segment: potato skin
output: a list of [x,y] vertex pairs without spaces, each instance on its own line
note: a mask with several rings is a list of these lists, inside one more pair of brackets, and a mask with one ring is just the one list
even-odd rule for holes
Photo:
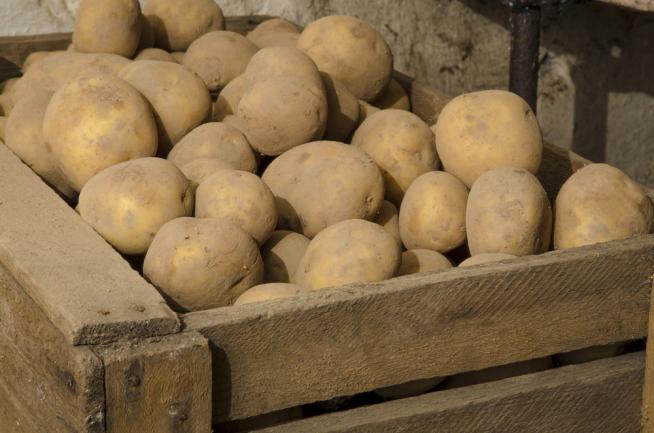
[[509,254],[497,253],[482,253],[474,256],[470,257],[459,264],[459,267],[468,267],[488,263],[510,259],[518,258],[517,256]]
[[384,200],[376,217],[372,221],[381,226],[390,234],[395,238],[397,242],[401,245],[401,239],[399,229],[399,212],[395,205],[388,201]]
[[463,244],[466,239],[465,221],[466,217],[466,205],[468,198],[468,190],[460,180],[448,173],[440,171],[432,171],[424,174],[415,179],[407,191],[400,207],[399,218],[400,235],[404,246],[408,249],[428,249],[443,253],[447,252]]
[[295,35],[299,38],[299,29],[295,24],[286,20],[279,18],[274,18],[265,21],[259,24],[251,31],[247,34],[247,38],[260,48],[264,47],[266,41],[269,37],[279,35]]
[[348,284],[369,282],[385,280],[394,276],[399,268],[401,257],[400,248],[394,238],[379,225],[361,219],[353,219],[340,222],[330,226],[316,235],[309,245],[298,267],[292,282],[310,290],[314,290]]
[[227,116],[236,114],[238,110],[238,106],[243,95],[247,89],[247,82],[245,74],[241,74],[228,83],[220,92],[214,105],[212,118],[214,122],[222,122]]
[[269,33],[271,34],[264,35],[260,37],[255,45],[259,48],[263,48],[279,46],[288,47],[296,47],[299,39],[300,35],[295,33]]
[[260,49],[252,58],[246,68],[245,75],[247,82],[246,87],[250,87],[258,82],[267,80],[290,81],[298,83],[315,93],[324,93],[324,84],[320,73],[314,62],[302,51],[296,48],[290,47],[277,46]]
[[76,14],[73,42],[76,51],[81,52],[106,53],[116,54],[129,58],[133,56],[140,42],[142,27],[140,6],[138,0],[82,0]]
[[411,107],[409,97],[404,89],[396,79],[392,78],[387,87],[373,103],[377,107],[381,109],[397,109],[410,111]]
[[550,204],[546,193],[537,178],[526,170],[513,167],[499,167],[483,174],[474,184],[470,192],[466,214],[466,226],[469,250],[472,256],[483,253],[501,253],[522,256],[542,253],[548,250],[551,238],[552,216]]
[[377,215],[383,201],[384,187],[381,173],[370,157],[358,149],[342,143],[327,141],[318,141],[297,146],[272,161],[263,174],[262,179],[268,185],[275,196],[279,218],[278,228],[288,228],[311,238],[326,227],[341,221],[357,218],[371,220]]
[[143,268],[145,277],[159,288],[176,306],[179,311],[195,311],[230,305],[246,290],[260,283],[263,270],[263,265],[256,243],[246,232],[227,220],[190,218],[177,218],[165,224],[157,234],[146,254]]
[[200,76],[210,91],[220,90],[235,78],[244,72],[250,60],[258,49],[251,41],[239,34],[228,31],[214,31],[205,34],[193,42],[187,50],[183,59],[183,64]]
[[325,88],[328,104],[328,113],[324,139],[345,142],[354,130],[358,124],[360,113],[360,109],[358,99],[340,82],[323,73],[322,76]]
[[43,135],[48,151],[70,186],[79,191],[89,179],[102,170],[123,161],[155,155],[157,148],[157,130],[154,118],[149,105],[139,92],[127,83],[113,75],[90,69],[55,92],[46,110],[43,121]]
[[405,250],[402,254],[401,264],[397,274],[399,276],[420,273],[427,273],[438,272],[452,268],[452,264],[447,257],[435,251],[424,249]]
[[202,182],[197,188],[195,214],[198,218],[216,218],[227,219],[238,225],[248,233],[261,245],[267,240],[277,225],[277,212],[275,206],[275,200],[271,191],[260,178],[249,172],[234,170],[219,170]]
[[224,16],[220,7],[212,0],[148,0],[144,8],[144,14],[151,15],[150,21],[153,26],[157,46],[168,51],[185,51],[191,44],[195,40],[207,32],[218,30],[224,30],[225,26]]
[[224,123],[210,122],[199,126],[183,137],[168,155],[167,159],[179,167],[199,158],[215,158],[223,160],[238,170],[257,172],[257,160],[246,138],[239,130],[232,126]]
[[214,158],[197,158],[179,167],[182,172],[189,181],[192,189],[195,192],[200,183],[201,183],[217,171],[226,169],[231,170],[235,169],[230,164],[222,160]]
[[459,178],[469,187],[486,171],[502,166],[510,166],[527,170],[535,175],[540,165],[543,145],[540,128],[534,114],[526,102],[514,93],[498,90],[487,90],[463,94],[453,99],[443,108],[433,129],[435,135],[437,151],[445,170]]
[[298,233],[285,230],[278,230],[273,232],[267,241],[261,248],[261,252],[264,263],[264,282],[269,283],[290,283],[299,263],[305,252],[311,240]]
[[233,305],[241,305],[278,299],[293,297],[306,292],[306,290],[296,284],[280,283],[268,283],[255,286],[247,290],[237,298]]
[[3,115],[0,115],[0,141],[4,141],[5,139],[5,135],[7,118]]
[[297,46],[311,57],[320,70],[340,81],[358,98],[370,102],[380,95],[389,83],[393,67],[393,58],[389,46],[380,34],[368,24],[356,18],[347,16],[328,16],[319,19],[307,26],[300,36]]
[[607,164],[590,164],[573,174],[563,185],[555,200],[554,249],[570,248],[615,240],[619,240],[652,232],[653,227],[654,209],[652,203],[641,187],[620,170]]
[[147,48],[140,51],[134,60],[146,60],[163,61],[168,62],[177,63],[170,53],[158,48]]
[[439,163],[434,144],[434,138],[429,126],[414,114],[404,110],[390,109],[377,112],[364,121],[355,132],[352,141],[352,145],[359,148],[368,154],[380,168],[384,177],[386,192],[386,199],[399,206],[406,191],[414,180],[421,175],[437,169]]
[[145,60],[134,61],[120,72],[120,77],[136,88],[150,103],[154,110],[159,132],[159,155],[165,156],[176,143],[185,135],[204,121],[210,116],[212,102],[208,90],[200,78],[184,66],[175,63]]
[[52,92],[45,92],[29,95],[18,102],[7,119],[4,142],[18,157],[36,173],[63,195],[67,197],[73,197],[75,190],[69,184],[58,169],[52,156],[47,150],[43,134],[43,119],[48,105],[52,97]]
[[189,182],[177,167],[164,159],[156,158],[141,158],[117,164],[102,171],[89,180],[80,193],[78,211],[83,219],[92,226],[95,230],[121,253],[134,255],[145,253],[159,229],[167,222],[178,217],[191,216],[193,209],[193,196]]

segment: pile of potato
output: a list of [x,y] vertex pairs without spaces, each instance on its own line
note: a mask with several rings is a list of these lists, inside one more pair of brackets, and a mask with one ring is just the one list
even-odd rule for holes
[[77,16],[72,44],[68,51],[32,53],[23,66],[23,76],[2,85],[0,131],[7,146],[59,193],[77,203],[78,214],[117,250],[128,256],[144,256],[143,273],[179,311],[192,311],[287,297],[335,286],[384,280],[401,275],[442,271],[457,265],[448,254],[468,248],[470,257],[458,265],[463,267],[546,252],[566,248],[631,237],[651,232],[654,209],[641,187],[616,168],[595,163],[573,174],[561,189],[553,209],[537,176],[543,151],[541,132],[534,113],[518,95],[497,89],[460,95],[445,106],[434,126],[410,112],[409,96],[392,76],[394,57],[379,32],[361,20],[346,16],[327,16],[302,29],[282,19],[270,19],[245,36],[226,30],[222,10],[211,0],[149,0],[142,11],[137,0],[82,0]]

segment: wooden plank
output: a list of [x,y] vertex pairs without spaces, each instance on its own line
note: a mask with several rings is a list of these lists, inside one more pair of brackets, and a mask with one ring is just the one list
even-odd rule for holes
[[654,0],[599,0],[600,2],[613,5],[631,9],[644,12],[654,12]]
[[312,418],[257,431],[263,433],[374,433],[380,432],[397,433],[401,432],[422,433],[484,433],[493,432],[522,433],[637,433],[639,429],[638,415],[640,400],[644,359],[642,352],[624,356],[507,379],[497,382],[438,392],[424,395]]
[[104,431],[104,389],[102,363],[87,347],[71,347],[62,335],[46,317],[41,310],[4,268],[0,266],[0,361],[1,381],[16,394],[16,398],[23,398],[25,406],[39,419],[44,419],[47,425],[62,427],[61,431],[99,433]]
[[[646,346],[646,358],[644,384],[642,406],[642,433],[654,433],[654,337],[650,337]],[[654,297],[652,297],[649,315],[648,336],[654,336]],[[654,290],[654,281],[653,283],[653,292]]]
[[13,433],[33,433],[45,430],[42,427],[38,426],[34,420],[30,409],[25,407],[4,385],[0,379],[0,425],[4,430]]
[[179,330],[179,322],[175,313],[168,308],[160,294],[136,272],[130,268],[129,264],[41,180],[9,150],[0,144],[0,255],[0,261],[64,335],[68,343],[77,345],[102,343],[129,337],[144,337],[171,333]]
[[145,341],[141,340],[104,347],[96,348],[96,352],[102,357],[105,367],[105,383],[107,407],[106,433],[211,433],[211,360],[207,340],[197,333],[184,333]]
[[481,369],[596,345],[638,338],[646,336],[651,277],[654,266],[654,234],[628,240],[554,252],[471,268],[457,268],[434,274],[412,275],[385,281],[322,291],[282,301],[223,308],[189,314],[182,317],[187,329],[199,331],[211,341],[214,354],[214,421],[243,418],[336,396],[353,394],[408,381]]

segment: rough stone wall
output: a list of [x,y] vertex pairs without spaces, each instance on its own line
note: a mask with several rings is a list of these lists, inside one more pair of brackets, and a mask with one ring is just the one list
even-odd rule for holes
[[[554,143],[572,148],[579,153],[596,161],[604,160],[620,167],[640,181],[654,187],[654,14],[641,14],[598,3],[587,3],[572,7],[561,16],[552,15],[544,17],[541,50],[541,75],[538,116],[546,139]],[[226,15],[264,14],[279,15],[303,24],[328,14],[350,14],[366,20],[382,32],[393,48],[396,68],[453,94],[487,88],[506,88],[508,72],[508,11],[493,0],[294,0],[218,0]],[[0,35],[26,34],[71,31],[74,11],[80,0],[0,0]]]

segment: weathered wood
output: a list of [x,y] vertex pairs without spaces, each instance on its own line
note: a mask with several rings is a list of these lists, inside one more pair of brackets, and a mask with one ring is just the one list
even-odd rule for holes
[[160,294],[149,284],[114,250],[37,176],[4,145],[0,145],[0,261],[65,336],[67,342],[77,345],[102,343],[130,337],[144,337],[171,333],[179,330],[179,322],[175,313],[168,308]]
[[48,424],[67,426],[66,431],[97,433],[104,432],[104,389],[102,363],[87,347],[71,347],[63,336],[46,317],[43,312],[22,289],[4,268],[0,266],[0,372],[0,379],[19,396],[24,396],[24,403],[36,417],[44,417]]
[[0,379],[0,425],[4,429],[1,431],[7,431],[13,433],[33,433],[45,430],[37,425],[32,416],[31,411],[22,404],[10,390],[5,387]]
[[[646,359],[644,381],[642,407],[642,433],[654,433],[654,295],[651,299],[651,305],[649,315],[648,335],[651,336],[646,345]],[[653,292],[654,290],[654,280],[653,282]]]
[[600,2],[613,5],[631,9],[646,12],[654,12],[654,0],[599,0]]
[[257,431],[261,433],[403,433],[486,433],[490,432],[525,433],[637,433],[639,429],[638,415],[640,400],[644,359],[642,352],[619,357],[507,379],[497,382],[438,392],[308,419]]
[[105,371],[106,407],[106,433],[211,433],[211,360],[207,340],[197,333],[184,333],[150,340],[141,340],[94,349],[104,361]]
[[448,375],[535,358],[585,347],[638,338],[646,335],[651,275],[654,268],[654,235],[628,240],[554,252],[471,268],[458,268],[434,274],[413,275],[380,282],[329,290],[282,301],[223,308],[187,314],[183,319],[189,330],[197,330],[210,339],[214,353],[214,420],[219,421],[242,418],[341,395],[347,395],[417,379]]

